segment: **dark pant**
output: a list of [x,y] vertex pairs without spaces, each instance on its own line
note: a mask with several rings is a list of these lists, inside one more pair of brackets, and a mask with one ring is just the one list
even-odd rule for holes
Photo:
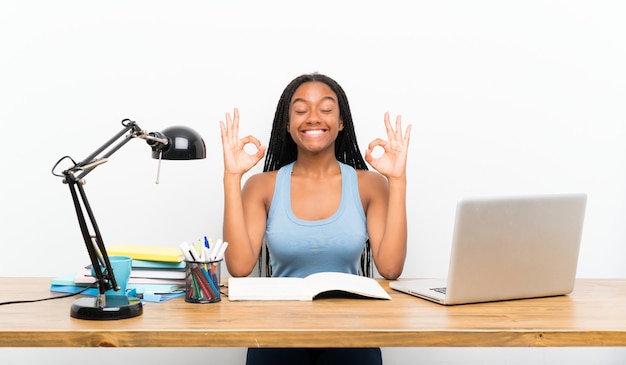
[[318,349],[296,348],[248,348],[246,365],[263,365],[267,364],[276,365],[285,365],[289,364],[302,365],[327,365],[336,364],[347,365],[351,364],[368,365],[382,365],[382,358],[380,348],[330,348]]

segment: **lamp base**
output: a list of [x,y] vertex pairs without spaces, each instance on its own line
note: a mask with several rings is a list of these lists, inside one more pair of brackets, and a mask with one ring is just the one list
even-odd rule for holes
[[71,307],[71,317],[88,320],[114,320],[131,318],[141,315],[143,312],[142,302],[139,298],[120,295],[106,295],[106,304],[104,307],[97,305],[97,298],[90,297],[86,298],[81,298],[74,301]]

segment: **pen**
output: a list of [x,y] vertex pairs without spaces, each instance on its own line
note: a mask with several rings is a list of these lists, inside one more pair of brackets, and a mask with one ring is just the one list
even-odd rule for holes
[[195,248],[196,258],[199,258],[201,254],[201,250],[203,246],[203,245],[199,239],[196,243]]
[[202,255],[204,260],[203,261],[207,262],[211,261],[210,251],[211,250],[205,247],[204,247],[202,251]]
[[199,281],[190,266],[190,268],[188,272],[188,277],[185,279],[189,281],[189,286],[187,289],[187,298],[192,299],[196,298],[197,299],[201,299],[203,296],[201,287]]
[[210,299],[216,297],[215,293],[212,290],[208,281],[202,272],[202,269],[196,264],[192,264],[192,269],[191,269],[194,275],[193,276],[197,281],[206,297]]
[[224,243],[220,246],[219,250],[215,256],[213,261],[219,261],[223,259],[225,251],[228,245],[228,242],[222,242]]
[[179,246],[184,257],[186,261],[195,261],[193,257],[194,256],[190,256],[191,246],[188,242],[184,241]]
[[214,298],[217,298],[219,292],[213,279],[209,274],[205,268],[202,268],[202,273],[204,277],[209,285],[209,289],[211,290],[211,293]]
[[217,265],[216,263],[212,263],[211,266],[211,272],[210,274],[214,284],[218,286],[220,285],[217,275],[216,271]]
[[209,259],[213,261],[216,255],[223,243],[224,242],[220,239],[218,239],[216,243],[210,248],[209,255]]

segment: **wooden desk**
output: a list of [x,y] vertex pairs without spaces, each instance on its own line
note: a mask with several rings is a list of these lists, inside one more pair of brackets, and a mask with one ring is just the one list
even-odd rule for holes
[[[188,304],[181,298],[164,303],[146,303],[142,316],[118,321],[88,321],[71,318],[69,314],[71,302],[77,297],[33,303],[0,306],[0,347],[94,347],[98,346],[131,347],[353,347],[359,346],[394,347],[420,347],[424,346],[463,347],[602,346],[626,346],[626,279],[588,280],[577,280],[575,291],[567,296],[446,307],[393,291],[384,280],[380,282],[392,295],[392,301],[345,299],[324,299],[311,302],[230,302],[225,298],[217,304]],[[48,278],[0,278],[0,302],[50,297]]]

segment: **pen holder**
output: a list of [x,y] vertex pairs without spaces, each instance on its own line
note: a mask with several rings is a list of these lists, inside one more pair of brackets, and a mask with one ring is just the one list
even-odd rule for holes
[[212,303],[221,301],[220,291],[221,261],[213,261],[203,262],[195,261],[186,261],[185,296],[185,301],[192,303]]

